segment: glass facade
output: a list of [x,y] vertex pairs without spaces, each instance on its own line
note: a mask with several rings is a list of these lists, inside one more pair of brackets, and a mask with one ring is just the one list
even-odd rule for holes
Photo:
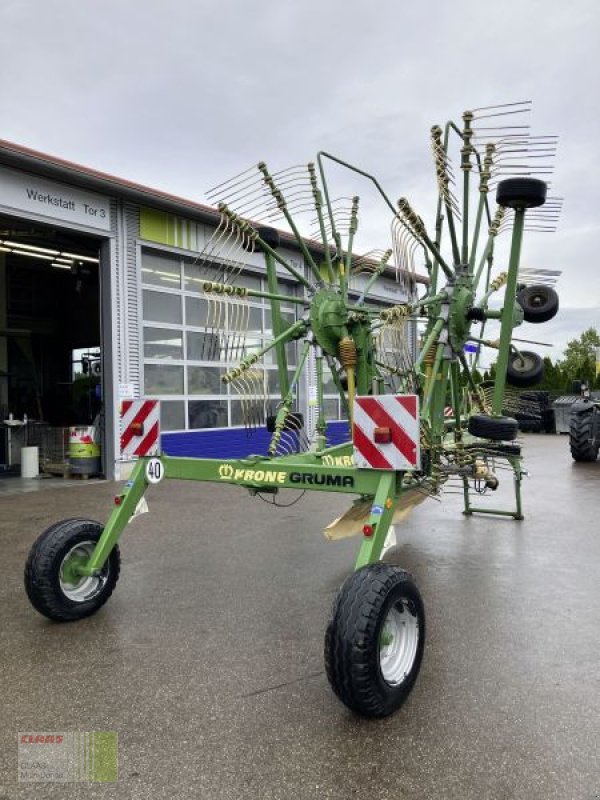
[[[227,348],[213,326],[208,324],[210,311],[208,300],[199,293],[200,284],[207,279],[204,265],[202,271],[191,259],[143,248],[141,266],[143,314],[144,396],[161,399],[161,427],[163,431],[174,430],[221,428],[243,425],[241,403],[236,389],[223,383],[220,378],[231,367],[235,366],[243,355],[239,349],[239,341],[231,340]],[[240,312],[240,306],[222,304],[218,313],[231,316],[220,320],[229,322],[231,328],[239,327],[240,313],[247,314],[245,355],[260,348],[273,336],[269,302],[250,297],[247,311]],[[280,398],[276,362],[271,352],[263,360],[265,373],[264,390],[273,407]],[[257,275],[243,274],[236,281],[236,285],[267,291],[266,280]],[[282,305],[282,316],[286,324],[296,322],[296,307]],[[288,365],[292,374],[297,357],[296,343],[287,346]],[[295,290],[293,284],[280,284],[281,293],[290,294]]]

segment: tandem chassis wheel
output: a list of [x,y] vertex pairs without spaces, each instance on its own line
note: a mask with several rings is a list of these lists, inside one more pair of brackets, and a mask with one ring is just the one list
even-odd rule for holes
[[[326,631],[324,653],[326,672],[333,691],[350,710],[365,717],[384,717],[394,712],[403,704],[413,687],[420,669],[425,639],[425,615],[423,601],[412,577],[405,571],[386,562],[365,565],[348,577],[338,592]],[[74,621],[94,614],[107,602],[115,587],[120,573],[120,553],[116,544],[99,575],[78,576],[77,565],[88,560],[103,530],[101,523],[86,519],[68,519],[57,523],[43,532],[32,546],[25,567],[25,587],[30,602],[39,613],[56,622]]]

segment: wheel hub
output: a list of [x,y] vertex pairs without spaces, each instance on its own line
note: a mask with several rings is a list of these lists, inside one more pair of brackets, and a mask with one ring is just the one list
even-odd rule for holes
[[386,683],[392,686],[396,686],[402,683],[410,672],[415,661],[419,639],[419,626],[417,618],[411,611],[407,602],[401,600],[390,609],[383,624],[380,636],[380,646],[379,657],[381,674]]
[[93,598],[102,590],[108,577],[108,561],[100,574],[96,576],[82,575],[79,568],[87,563],[95,547],[96,542],[89,541],[76,543],[63,558],[59,571],[59,582],[61,590],[65,597],[74,602],[85,602]]

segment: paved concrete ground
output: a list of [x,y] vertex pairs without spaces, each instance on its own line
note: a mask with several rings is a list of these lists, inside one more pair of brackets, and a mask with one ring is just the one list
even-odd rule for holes
[[[115,595],[95,618],[61,626],[44,620],[29,605],[22,587],[22,567],[30,544],[40,530],[61,516],[106,516],[115,485],[100,484],[2,499],[0,506],[1,575],[0,612],[2,684],[0,798],[280,798],[501,799],[588,800],[600,797],[600,465],[572,465],[566,437],[528,436],[525,444],[532,477],[525,485],[526,521],[462,518],[457,495],[416,509],[391,559],[413,571],[424,594],[428,615],[428,638],[422,673],[405,707],[393,717],[376,723],[355,718],[333,697],[323,672],[322,639],[330,604],[356,553],[356,540],[328,544],[320,530],[345,504],[344,497],[314,494],[289,509],[275,510],[235,488],[165,483],[148,493],[151,514],[134,520],[122,541],[123,570]],[[120,776],[117,786],[16,785],[16,731],[108,730],[119,733]]]
[[90,482],[98,482],[100,478],[65,478],[41,473],[36,478],[23,478],[16,474],[0,474],[0,503],[4,497],[15,495],[21,495],[27,493],[73,487],[79,486],[83,486]]

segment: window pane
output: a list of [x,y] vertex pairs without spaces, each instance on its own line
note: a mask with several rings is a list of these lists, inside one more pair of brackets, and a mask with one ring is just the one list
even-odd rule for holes
[[[296,320],[296,316],[294,311],[281,311],[281,315],[284,328],[285,329],[289,328]],[[267,308],[265,312],[265,327],[267,331],[272,332],[272,314],[270,308]]]
[[215,395],[226,394],[226,386],[220,379],[225,372],[222,368],[212,367],[200,367],[188,366],[188,394],[208,394]]
[[260,278],[253,275],[245,274],[239,274],[232,283],[237,286],[241,286],[252,289],[260,291],[261,289],[261,283]]
[[186,291],[201,291],[204,282],[212,280],[211,276],[207,274],[207,268],[206,263],[186,262],[184,264],[184,287]]
[[330,370],[326,363],[323,364],[323,394],[334,394],[338,391],[336,387]]
[[[280,396],[280,387],[278,370],[276,369],[270,369],[266,371],[267,377],[267,393],[272,395],[273,394]],[[291,387],[294,371],[288,371],[288,382]],[[299,383],[301,383],[303,379],[301,375]],[[296,388],[296,396],[298,392],[298,385]]]
[[183,394],[183,366],[144,364],[144,383],[145,393],[151,395],[174,394]]
[[143,292],[143,319],[147,321],[161,322],[171,324],[182,324],[182,317],[181,296],[177,295],[145,290]]
[[[199,298],[185,297],[186,309],[186,324],[193,326],[202,327],[206,326],[208,317],[208,301],[203,298]],[[220,307],[216,305],[217,310]],[[215,313],[213,310],[213,317]]]
[[185,429],[185,409],[183,401],[161,401],[160,406],[160,421],[162,431],[179,430]]
[[181,289],[181,263],[179,257],[170,256],[163,254],[158,254],[142,251],[142,283],[155,285],[173,289]]
[[145,327],[143,332],[144,344],[144,357],[149,358],[172,360],[179,360],[183,359],[183,340],[181,331],[159,328],[149,328]]
[[262,313],[262,309],[249,306],[248,322],[247,329],[248,335],[261,335],[263,330]]
[[188,406],[188,420],[190,429],[224,427],[228,427],[227,416],[227,405],[226,401],[218,400],[202,400],[200,401],[189,401]]
[[220,350],[219,335],[212,333],[187,332],[187,359],[193,361],[220,361]]
[[325,398],[323,402],[324,408],[324,415],[327,420],[333,420],[340,419],[339,406],[339,400],[331,398]]

